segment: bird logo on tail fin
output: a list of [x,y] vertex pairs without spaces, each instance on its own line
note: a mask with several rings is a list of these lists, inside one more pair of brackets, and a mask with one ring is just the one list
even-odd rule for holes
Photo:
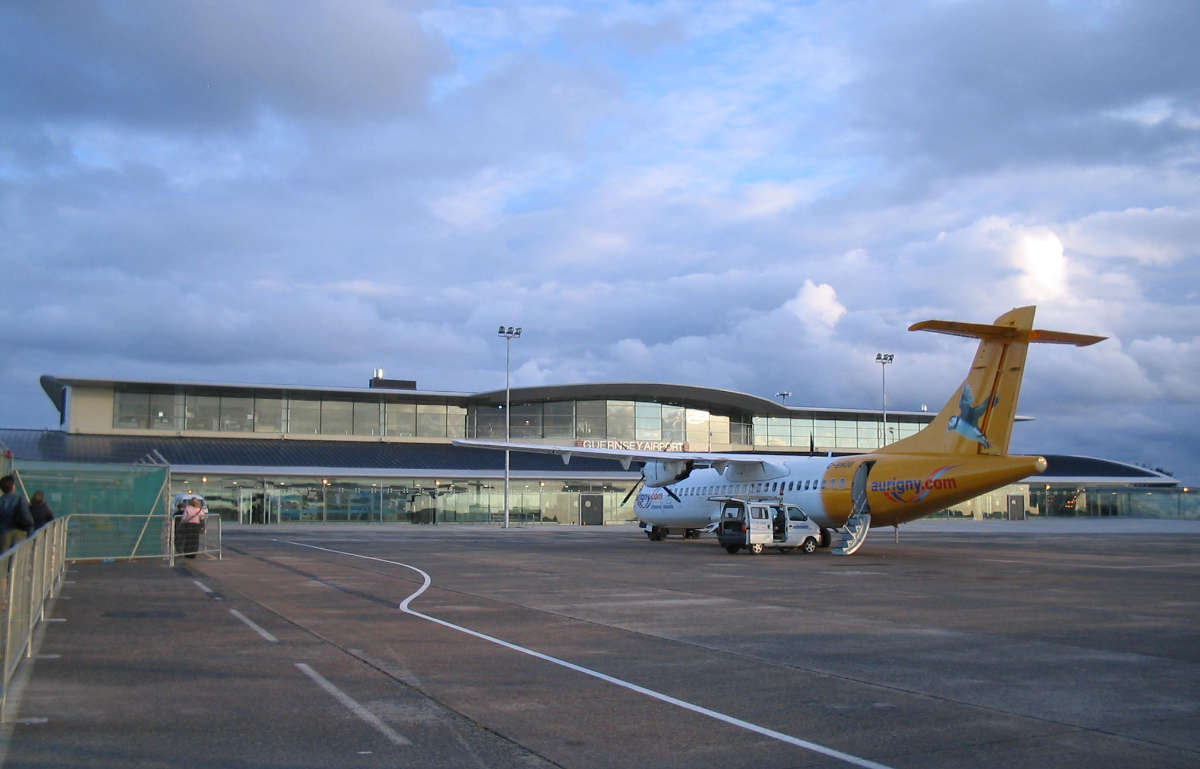
[[979,428],[979,422],[990,408],[995,406],[998,402],[998,397],[993,397],[990,403],[986,400],[973,406],[974,396],[969,384],[964,384],[959,404],[960,414],[949,418],[947,425],[947,431],[953,430],[987,448],[991,448],[990,442]]

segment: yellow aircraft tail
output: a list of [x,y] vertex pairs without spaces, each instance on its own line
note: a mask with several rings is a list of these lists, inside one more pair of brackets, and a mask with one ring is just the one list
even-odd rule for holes
[[979,339],[980,343],[970,370],[965,380],[934,420],[917,434],[885,446],[878,453],[981,455],[1007,456],[1029,342],[1039,342],[1086,346],[1101,341],[1106,337],[1033,329],[1035,306],[1014,308],[989,324],[931,320],[913,324],[908,330],[924,330]]

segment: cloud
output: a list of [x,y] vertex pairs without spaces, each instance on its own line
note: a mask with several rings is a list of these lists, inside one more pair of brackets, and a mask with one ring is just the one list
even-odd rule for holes
[[19,73],[6,90],[10,109],[49,121],[100,121],[125,125],[169,127],[188,134],[249,124],[263,110],[308,117],[373,116],[412,112],[422,106],[430,77],[448,64],[446,49],[422,30],[415,8],[379,0],[365,0],[349,13],[338,3],[322,0],[297,4],[274,2],[225,5],[189,0],[166,5],[152,1],[64,7],[54,3],[8,3],[1,18],[12,34],[0,61],[6,72]]
[[783,308],[799,319],[809,333],[828,336],[832,333],[840,318],[846,314],[846,308],[837,301],[836,291],[828,283],[816,284],[807,279],[794,299],[789,300]]
[[1122,211],[1102,211],[1090,214],[1072,222],[1067,234],[1067,241],[1072,249],[1103,259],[1129,259],[1145,265],[1164,266],[1174,264],[1189,256],[1195,256],[1200,242],[1200,212],[1183,210],[1172,206],[1155,209],[1135,208]]
[[1052,232],[1046,229],[1038,229],[1020,233],[1011,251],[1011,263],[1021,272],[1019,280],[1021,295],[1034,302],[1052,301],[1063,297],[1068,291],[1068,265],[1061,240]]

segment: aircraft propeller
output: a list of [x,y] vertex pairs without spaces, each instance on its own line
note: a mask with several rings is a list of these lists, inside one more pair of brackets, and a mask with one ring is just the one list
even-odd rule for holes
[[[621,503],[622,506],[626,504],[629,500],[645,482],[645,477],[644,475],[638,479],[623,499]],[[673,499],[677,502],[681,502],[680,498],[667,486],[660,487]]]
[[643,475],[637,480],[623,499],[620,506],[624,506],[640,487],[644,484],[645,479]]

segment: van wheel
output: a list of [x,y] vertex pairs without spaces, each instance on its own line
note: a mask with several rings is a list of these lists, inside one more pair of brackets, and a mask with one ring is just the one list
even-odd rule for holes
[[740,550],[740,546],[736,545],[729,545],[724,548],[730,554],[736,554]]
[[763,552],[764,546],[762,543],[754,543],[748,546],[749,551],[753,554],[759,554]]
[[806,554],[812,554],[817,549],[818,543],[814,538],[810,537],[805,539],[801,547],[802,551]]

